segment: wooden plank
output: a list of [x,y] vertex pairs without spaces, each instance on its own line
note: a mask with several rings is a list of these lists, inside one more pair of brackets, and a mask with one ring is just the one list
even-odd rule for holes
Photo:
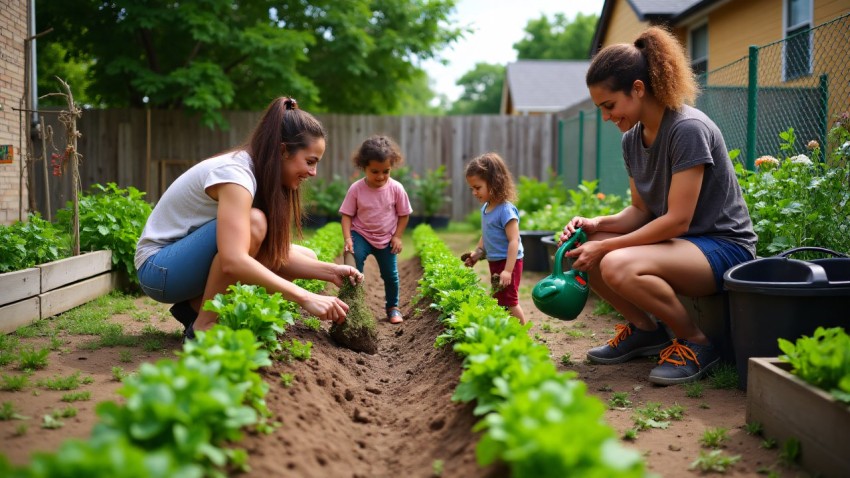
[[91,252],[38,266],[41,271],[41,294],[48,291],[112,270],[112,252],[107,250]]
[[829,477],[846,476],[850,466],[850,456],[847,452],[847,444],[850,439],[850,409],[825,392],[809,385],[787,371],[790,366],[773,358],[750,358],[748,365],[748,385],[746,414],[748,423],[757,422],[763,426],[765,437],[776,439],[780,444],[791,438],[799,440],[801,447],[801,463],[805,469]]
[[89,279],[66,286],[46,293],[40,294],[41,302],[41,314],[42,318],[51,317],[92,300],[111,291],[115,286],[118,280],[118,272],[107,272]]
[[40,272],[38,268],[29,268],[22,270],[0,274],[0,305],[8,304],[19,300],[38,295],[40,291]]
[[19,328],[33,323],[40,319],[40,299],[37,295],[23,300],[0,307],[0,333],[7,334],[13,332]]

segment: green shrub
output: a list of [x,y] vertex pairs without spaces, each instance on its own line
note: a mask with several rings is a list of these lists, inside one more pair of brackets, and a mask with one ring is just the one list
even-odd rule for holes
[[517,186],[517,201],[516,206],[518,210],[525,211],[525,214],[530,214],[545,207],[548,204],[561,204],[565,203],[567,198],[564,186],[556,176],[550,175],[549,181],[542,181],[525,176],[520,176]]
[[9,272],[28,268],[38,264],[54,261],[68,256],[69,252],[68,241],[51,223],[41,218],[39,213],[35,212],[30,214],[27,221],[19,221],[9,226],[0,225],[0,273]]
[[[771,156],[762,156],[756,160],[757,171],[747,171],[740,163],[736,163],[736,172],[755,230],[758,235],[757,255],[768,256],[796,247],[807,246],[823,247],[847,253],[847,238],[850,234],[850,190],[847,185],[850,174],[850,162],[836,163],[831,166],[820,161],[820,148],[811,142],[811,158],[803,154],[779,159]],[[794,133],[792,128],[780,134],[780,152],[793,152]]]
[[[94,193],[81,195],[79,203],[80,225],[80,248],[85,251],[102,250],[111,250],[113,265],[124,267],[131,282],[137,283],[134,259],[137,242],[147,219],[151,212],[151,205],[142,199],[145,194],[133,187],[121,189],[114,183],[109,183],[105,186],[97,184],[92,187]],[[65,208],[57,212],[57,224],[70,233],[73,215],[73,205],[69,203]]]

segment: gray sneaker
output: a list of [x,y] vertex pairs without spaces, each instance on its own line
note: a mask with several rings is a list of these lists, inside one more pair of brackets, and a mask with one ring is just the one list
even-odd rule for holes
[[670,339],[663,326],[659,324],[657,329],[652,331],[645,331],[637,328],[630,322],[628,325],[618,324],[615,327],[617,334],[604,345],[593,348],[587,352],[587,358],[591,363],[604,364],[615,364],[622,363],[641,356],[657,355],[670,344]]
[[720,357],[716,348],[709,344],[705,345],[698,344],[681,339],[673,339],[672,344],[660,353],[659,365],[652,370],[649,376],[649,381],[661,385],[672,385],[697,381],[720,361]]

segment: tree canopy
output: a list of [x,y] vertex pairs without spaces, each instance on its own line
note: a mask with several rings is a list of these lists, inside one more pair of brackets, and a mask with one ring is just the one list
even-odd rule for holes
[[39,77],[49,79],[66,72],[68,64],[85,67],[84,91],[78,94],[96,105],[110,107],[142,107],[144,103],[163,108],[184,108],[201,113],[207,124],[220,123],[219,109],[263,109],[274,96],[293,95],[312,112],[361,113],[400,113],[402,106],[433,95],[418,62],[437,57],[439,51],[459,38],[463,31],[448,22],[455,0],[229,0],[178,1],[172,0],[79,0],[74,2],[38,0],[36,10],[38,32],[53,26],[54,31],[38,40],[39,54],[54,61],[38,61]]
[[586,15],[579,13],[572,22],[562,13],[556,13],[551,21],[543,14],[539,19],[529,21],[525,29],[526,33],[522,39],[513,45],[518,55],[518,59],[549,59],[553,60],[588,59],[590,47],[598,18],[597,14]]
[[482,63],[477,63],[473,69],[463,75],[455,84],[463,88],[463,92],[459,98],[451,107],[450,114],[498,114],[500,111],[503,86],[505,78],[505,66],[496,64]]

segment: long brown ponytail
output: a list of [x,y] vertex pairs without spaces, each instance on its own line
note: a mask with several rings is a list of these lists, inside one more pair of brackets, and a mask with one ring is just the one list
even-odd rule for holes
[[616,44],[605,47],[594,57],[586,75],[586,84],[590,86],[602,84],[612,91],[620,91],[630,95],[635,80],[641,80],[646,85],[647,91],[663,105],[668,108],[677,109],[684,103],[694,104],[699,88],[681,45],[671,33],[661,27],[650,27],[639,36],[633,44]]
[[257,181],[257,190],[254,200],[254,206],[265,213],[268,223],[267,234],[259,252],[259,259],[275,270],[286,263],[289,254],[293,223],[299,235],[301,235],[301,204],[300,191],[282,184],[282,169],[281,144],[285,145],[287,154],[291,155],[306,147],[319,138],[325,139],[327,134],[320,122],[310,114],[298,108],[297,103],[293,98],[283,97],[273,100],[264,113],[245,148],[252,158],[255,176]]

